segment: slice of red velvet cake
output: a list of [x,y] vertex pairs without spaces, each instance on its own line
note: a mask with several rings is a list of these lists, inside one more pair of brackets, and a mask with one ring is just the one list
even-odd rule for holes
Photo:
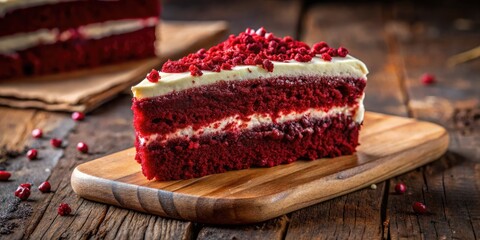
[[323,42],[316,43],[311,47],[290,37],[279,38],[261,28],[257,32],[249,29],[237,36],[231,35],[228,40],[207,50],[202,49],[177,61],[169,61],[164,64],[161,71],[152,70],[142,82],[132,88],[134,96],[133,101],[134,125],[136,132],[136,160],[141,164],[144,175],[149,179],[166,180],[185,179],[233,170],[255,167],[270,167],[295,161],[301,159],[312,160],[324,157],[333,157],[355,153],[364,111],[363,102],[368,70],[362,62],[350,56],[345,48],[333,49]]
[[160,5],[159,0],[58,0],[0,0],[0,79],[57,73],[84,68],[155,56],[155,28],[158,22],[160,11]]

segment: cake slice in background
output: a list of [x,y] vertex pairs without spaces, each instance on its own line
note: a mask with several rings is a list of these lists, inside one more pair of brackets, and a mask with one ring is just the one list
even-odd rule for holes
[[91,68],[124,61],[151,57],[155,56],[155,28],[159,20],[160,10],[160,0],[120,0],[116,1],[100,0],[83,1],[79,0],[5,0],[0,2],[0,79],[23,77],[57,73],[87,68]]
[[311,46],[288,37],[279,38],[261,28],[257,32],[249,29],[237,36],[232,35],[225,41],[207,50],[202,49],[179,60],[165,62],[160,73],[153,69],[142,82],[132,88],[134,95],[132,108],[136,133],[136,160],[141,164],[144,175],[149,179],[166,180],[185,179],[233,170],[255,167],[270,167],[295,161],[301,159],[312,160],[324,157],[334,157],[355,153],[364,112],[363,102],[368,70],[362,62],[350,56],[345,48],[331,48],[324,41]]

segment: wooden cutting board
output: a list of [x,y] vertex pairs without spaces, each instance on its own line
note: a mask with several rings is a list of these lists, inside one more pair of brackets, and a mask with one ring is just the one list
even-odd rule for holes
[[256,168],[217,174],[195,179],[172,181],[149,181],[142,175],[140,166],[134,159],[135,149],[132,148],[79,165],[72,174],[71,183],[74,191],[80,196],[91,200],[167,217],[216,224],[240,224],[258,222],[273,218],[371,185],[419,167],[440,157],[447,150],[449,139],[445,129],[435,124],[412,119],[367,112],[360,138],[361,145],[355,155],[311,161],[300,161],[271,168]]

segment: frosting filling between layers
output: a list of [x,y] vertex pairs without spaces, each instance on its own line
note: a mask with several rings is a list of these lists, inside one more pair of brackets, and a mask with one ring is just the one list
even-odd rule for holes
[[224,131],[239,131],[247,129],[251,129],[262,125],[275,124],[281,124],[286,122],[298,120],[304,117],[315,119],[320,119],[339,115],[348,116],[352,116],[354,122],[361,123],[363,122],[364,115],[363,96],[358,101],[358,105],[352,106],[333,107],[327,111],[311,108],[303,112],[291,112],[287,114],[280,114],[279,118],[273,119],[267,114],[254,114],[249,116],[245,119],[240,118],[238,115],[232,116],[216,121],[198,129],[194,129],[190,126],[165,135],[154,134],[147,136],[139,136],[140,145],[148,144],[154,141],[166,142],[171,139],[180,138],[190,138],[195,136],[199,136],[218,133]]
[[132,19],[116,20],[90,24],[80,27],[74,30],[68,30],[61,32],[57,29],[41,29],[34,32],[22,33],[0,37],[0,53],[7,54],[22,50],[41,44],[52,44],[61,41],[67,41],[79,35],[84,39],[99,39],[110,36],[132,32],[145,28],[155,26],[158,22],[158,17],[151,17],[144,19]]
[[180,91],[195,87],[212,84],[221,81],[245,81],[251,79],[256,79],[280,77],[303,76],[327,76],[352,77],[366,80],[366,76],[368,71],[364,63],[349,55],[344,58],[334,56],[330,62],[325,61],[318,56],[314,57],[310,62],[300,62],[293,60],[285,62],[279,62],[271,61],[274,65],[273,72],[269,72],[260,66],[246,65],[236,66],[229,70],[223,70],[219,72],[203,71],[203,76],[192,76],[190,72],[180,73],[171,73],[159,72],[161,78],[157,83],[153,83],[145,79],[137,85],[131,88],[135,98],[139,99],[148,98],[165,95],[175,91]]

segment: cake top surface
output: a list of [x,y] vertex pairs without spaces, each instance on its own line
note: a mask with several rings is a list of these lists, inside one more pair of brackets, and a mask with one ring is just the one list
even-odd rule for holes
[[331,57],[346,57],[348,50],[342,47],[337,49],[329,47],[327,43],[323,42],[316,43],[311,47],[306,43],[292,39],[292,37],[288,36],[281,38],[269,33],[262,27],[256,31],[249,28],[244,32],[237,35],[230,35],[227,40],[207,50],[201,49],[195,53],[192,53],[178,60],[174,61],[169,60],[162,66],[162,72],[173,73],[189,72],[194,76],[201,76],[203,71],[208,71],[219,72],[222,70],[231,70],[234,66],[249,65],[259,65],[268,71],[272,73],[274,66],[271,61],[283,62],[293,60],[300,62],[310,62],[317,54],[321,54],[322,58],[327,61],[331,60]]
[[364,63],[348,54],[348,50],[342,47],[335,49],[330,47],[324,42],[315,43],[312,47],[303,42],[294,40],[289,36],[280,38],[266,32],[263,27],[256,31],[249,29],[237,36],[232,35],[225,41],[207,50],[203,49],[175,61],[168,60],[163,66],[161,71],[153,70],[147,74],[144,80],[132,88],[133,96],[138,99],[160,96],[173,92],[215,83],[219,81],[240,81],[252,79],[304,76],[335,76],[365,79],[368,71]]

